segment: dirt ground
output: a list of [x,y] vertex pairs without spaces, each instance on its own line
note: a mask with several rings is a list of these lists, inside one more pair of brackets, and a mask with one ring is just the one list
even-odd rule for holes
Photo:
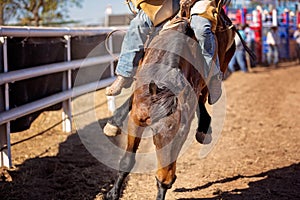
[[[281,63],[279,68],[256,67],[252,73],[234,72],[224,83],[226,90],[226,112],[224,125],[220,137],[208,155],[200,158],[199,153],[203,147],[194,140],[188,148],[178,160],[177,167],[177,179],[172,188],[168,191],[166,199],[191,200],[226,199],[231,200],[274,199],[283,200],[300,199],[300,127],[299,123],[300,107],[300,66],[293,63]],[[76,131],[68,134],[61,131],[61,111],[43,112],[27,131],[11,134],[13,163],[14,168],[8,170],[2,169],[2,175],[0,185],[0,199],[29,199],[34,200],[47,199],[72,199],[76,200],[93,199],[101,199],[102,195],[108,191],[115,179],[117,171],[108,167],[100,162],[87,151]],[[125,185],[121,199],[125,200],[142,199],[155,199],[156,191],[155,171],[146,173],[135,173],[130,175]],[[100,124],[103,125],[109,116],[102,90],[97,93],[99,97],[96,107]],[[192,130],[190,134],[195,134]]]

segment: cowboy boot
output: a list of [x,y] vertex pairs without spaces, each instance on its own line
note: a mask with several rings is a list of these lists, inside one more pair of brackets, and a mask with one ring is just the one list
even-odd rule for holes
[[209,90],[209,94],[208,103],[211,105],[217,102],[221,96],[222,92],[221,84],[222,82],[222,73],[212,76],[209,82],[208,88]]
[[195,137],[198,143],[203,144],[210,144],[212,141],[212,135],[211,122],[211,118],[208,112],[207,111],[205,106],[201,99],[200,101],[199,99],[198,105],[199,109],[197,112],[198,118],[198,126]]
[[210,133],[205,133],[201,131],[197,131],[195,137],[198,143],[203,144],[210,144],[212,141],[212,134]]
[[121,93],[122,88],[128,88],[130,85],[132,81],[132,79],[127,77],[124,77],[120,75],[118,75],[116,79],[112,84],[112,85],[106,88],[106,90],[105,94],[108,96],[113,96],[117,95]]
[[110,122],[107,122],[107,123],[104,128],[103,131],[103,132],[106,136],[113,137],[118,135],[121,134],[121,129],[117,126],[114,124]]

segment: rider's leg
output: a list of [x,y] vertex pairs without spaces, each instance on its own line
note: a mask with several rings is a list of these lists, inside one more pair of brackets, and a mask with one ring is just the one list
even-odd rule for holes
[[143,48],[151,27],[152,27],[152,23],[148,16],[141,10],[140,10],[136,16],[131,22],[123,41],[121,51],[116,70],[117,78],[111,86],[106,88],[106,95],[110,96],[117,95],[120,93],[123,87],[129,86],[135,73],[135,67],[137,67],[138,63],[141,58],[143,54]]
[[[191,22],[191,27],[194,31],[196,37],[199,43],[200,47],[202,51],[202,54],[206,62],[206,66],[204,66],[204,74],[201,74],[206,81],[209,92],[209,97],[208,102],[211,104],[215,103],[220,97],[222,92],[221,87],[222,75],[219,64],[218,57],[214,54],[216,54],[216,39],[214,34],[212,30],[212,25],[211,21],[206,18],[202,17],[197,14],[197,10],[195,10],[196,13],[192,13]],[[201,120],[201,117],[198,117],[199,123],[198,121],[198,126],[196,134],[196,138],[199,143],[204,144],[208,144],[212,141],[211,134],[207,134],[210,126],[210,115],[206,112],[207,114],[205,118],[209,120]],[[205,113],[206,109],[204,103],[199,101],[198,103],[199,106],[199,111],[198,116],[201,115],[200,108],[204,110]],[[208,127],[208,129],[202,130],[200,126]],[[203,118],[203,112],[202,115]]]
[[222,91],[221,86],[222,78],[222,74],[220,70],[219,62],[217,56],[215,56],[216,50],[216,41],[214,33],[212,31],[212,27],[211,22],[207,19],[201,16],[197,15],[192,15],[191,20],[191,27],[194,31],[202,52],[202,54],[206,62],[206,66],[204,66],[204,74],[201,74],[206,81],[209,91],[209,96],[208,103],[213,104],[220,98]]
[[211,118],[209,114],[206,109],[205,104],[203,101],[203,99],[199,99],[198,104],[199,111],[197,112],[198,122],[198,126],[196,134],[196,139],[199,143],[203,144],[207,144],[211,143],[212,139],[211,132],[211,125],[210,127],[211,122]]
[[126,118],[132,107],[132,100],[133,96],[130,96],[120,107],[115,110],[112,117],[108,121],[105,126],[103,130],[103,133],[108,136],[115,136],[119,134],[121,134],[121,129],[123,125],[123,122]]

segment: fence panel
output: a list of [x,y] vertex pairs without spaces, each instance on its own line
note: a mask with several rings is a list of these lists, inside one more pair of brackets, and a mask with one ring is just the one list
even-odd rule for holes
[[[11,157],[10,134],[30,127],[31,121],[26,120],[29,118],[33,121],[40,113],[54,106],[54,110],[63,107],[63,130],[68,131],[72,130],[71,121],[72,114],[71,107],[71,98],[108,86],[114,79],[114,62],[120,49],[121,43],[126,27],[102,28],[104,27],[92,28],[47,28],[25,27],[0,27],[0,54],[1,52],[0,72],[0,166],[12,167]],[[90,81],[84,81],[75,87],[74,84],[79,68],[85,70],[84,73],[92,74]],[[115,55],[109,55],[105,48],[105,41],[108,34],[116,29],[123,30],[122,32],[115,32],[108,43],[110,51],[116,49]],[[104,70],[102,78],[92,76],[94,70],[100,70]],[[25,127],[19,127],[18,122],[25,125]],[[100,69],[109,66],[106,70]]]

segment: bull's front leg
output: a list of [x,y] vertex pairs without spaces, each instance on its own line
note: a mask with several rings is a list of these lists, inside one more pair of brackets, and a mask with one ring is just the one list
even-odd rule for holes
[[156,182],[157,180],[157,190],[158,188],[156,200],[165,200],[165,195],[166,197],[167,190],[171,188],[176,179],[175,171],[176,169],[176,163],[174,162],[173,164],[172,162],[169,166],[162,168],[157,171]]
[[120,198],[122,186],[126,178],[130,172],[133,167],[135,163],[135,154],[128,152],[127,151],[121,160],[120,163],[118,176],[116,180],[112,189],[106,194],[105,199],[108,200],[117,200]]
[[120,197],[121,192],[121,188],[126,177],[128,176],[129,172],[119,172],[118,175],[118,177],[115,183],[114,184],[113,188],[106,194],[104,199],[107,200],[118,200]]
[[118,176],[116,180],[112,189],[106,194],[104,199],[109,200],[117,200],[120,198],[122,186],[126,178],[134,166],[135,162],[135,158],[136,152],[138,148],[144,128],[136,124],[134,118],[135,116],[131,113],[128,122],[128,138],[126,152],[122,158],[119,165],[119,171]]

